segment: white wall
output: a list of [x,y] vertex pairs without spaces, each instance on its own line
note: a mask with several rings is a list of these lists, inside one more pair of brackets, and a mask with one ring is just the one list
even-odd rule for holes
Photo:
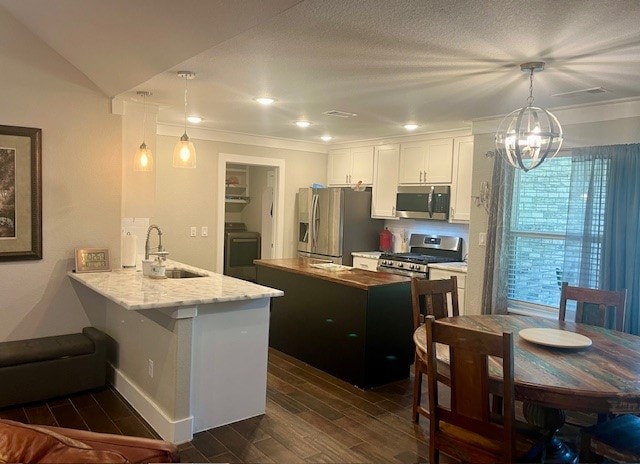
[[[218,254],[223,252],[216,249],[216,231],[224,226],[216,222],[218,207],[224,207],[216,202],[217,186],[218,154],[223,153],[285,160],[285,178],[284,257],[292,257],[296,255],[294,230],[295,224],[295,196],[299,188],[308,186],[315,182],[325,183],[327,168],[327,154],[307,151],[208,140],[196,139],[190,134],[197,152],[197,167],[193,169],[176,169],[171,166],[171,154],[178,137],[162,135],[157,136],[156,173],[157,184],[156,191],[156,216],[152,219],[163,229],[163,243],[170,254],[170,258],[205,269],[214,270]],[[201,226],[209,226],[209,237],[189,237],[190,226],[197,226],[199,232]]]
[[120,265],[120,244],[119,229],[121,205],[121,117],[110,114],[110,101],[89,80],[17,22],[0,6],[0,61],[2,68],[0,75],[0,125],[42,128],[43,226],[43,260],[0,263],[0,341],[76,332],[89,322],[66,273],[74,267],[73,252],[75,247],[106,247],[112,251],[113,268]]

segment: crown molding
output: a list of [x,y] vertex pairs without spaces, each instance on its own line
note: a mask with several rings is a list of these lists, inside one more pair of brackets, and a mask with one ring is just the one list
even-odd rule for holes
[[467,136],[472,134],[471,127],[466,128],[460,128],[445,130],[434,131],[430,132],[414,133],[407,135],[378,138],[365,139],[354,141],[335,143],[329,145],[329,149],[352,148],[367,145],[381,145],[397,143],[406,143],[416,141],[420,141],[453,137],[460,137]]
[[[188,132],[190,138],[194,139],[221,142],[234,143],[246,145],[253,145],[270,148],[312,152],[317,153],[328,153],[329,148],[326,144],[300,141],[280,138],[259,136],[248,134],[222,131],[190,126]],[[184,126],[180,126],[167,124],[157,124],[157,135],[180,137],[184,132]]]
[[[552,108],[546,108],[550,111],[558,118],[562,126],[587,123],[600,122],[633,117],[640,117],[640,99],[635,98],[633,99],[624,99],[595,104],[589,104]],[[493,133],[497,130],[498,126],[504,115],[479,119],[472,121],[472,130],[474,135],[479,134]]]

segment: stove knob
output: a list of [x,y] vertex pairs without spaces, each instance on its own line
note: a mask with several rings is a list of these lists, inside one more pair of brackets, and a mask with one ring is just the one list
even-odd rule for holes
[[404,267],[403,263],[398,263],[397,267],[399,268],[403,268]]

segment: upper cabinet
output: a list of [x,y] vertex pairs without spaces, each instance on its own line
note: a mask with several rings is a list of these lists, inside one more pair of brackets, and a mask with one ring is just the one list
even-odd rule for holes
[[338,149],[329,151],[328,164],[328,185],[333,186],[352,186],[360,182],[364,185],[372,185],[373,181],[374,161],[374,146],[365,146],[363,147]]
[[372,191],[372,217],[382,219],[398,219],[396,216],[396,198],[398,182],[398,164],[400,156],[400,146],[397,144],[390,144],[375,147],[374,166],[374,179]]
[[470,220],[472,179],[473,155],[473,136],[456,138],[454,142],[453,175],[451,193],[450,210],[450,222],[467,222]]
[[402,143],[401,148],[399,166],[399,184],[421,185],[422,184],[450,184],[452,180],[453,156],[453,147],[454,143],[452,138],[429,140],[416,142]]

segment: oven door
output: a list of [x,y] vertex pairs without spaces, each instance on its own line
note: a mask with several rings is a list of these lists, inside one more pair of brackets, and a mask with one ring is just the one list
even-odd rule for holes
[[256,273],[254,260],[260,258],[261,254],[261,243],[260,234],[256,232],[229,232],[225,234],[224,261],[224,274],[245,280],[256,281]]

